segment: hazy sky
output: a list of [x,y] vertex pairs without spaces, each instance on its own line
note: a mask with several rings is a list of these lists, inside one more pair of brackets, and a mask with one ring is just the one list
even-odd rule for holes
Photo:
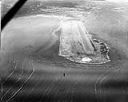
[[117,2],[128,2],[128,0],[107,0],[105,1]]
[[[110,1],[110,2],[128,2],[128,0],[104,0],[104,1]],[[18,1],[18,0],[2,0],[2,1],[12,1],[12,2]],[[54,0],[54,1],[69,1],[69,0]],[[50,1],[50,0],[39,0],[39,1]],[[95,0],[85,0],[85,1],[95,1]],[[71,1],[78,1],[78,0],[71,0]],[[29,0],[29,1],[34,1],[34,0]],[[102,0],[99,0],[99,1],[102,1]],[[97,2],[98,0],[96,0]],[[1,1],[1,0],[0,0]],[[36,1],[36,0],[35,0]],[[52,0],[53,1],[53,0]],[[83,0],[84,1],[84,0]]]

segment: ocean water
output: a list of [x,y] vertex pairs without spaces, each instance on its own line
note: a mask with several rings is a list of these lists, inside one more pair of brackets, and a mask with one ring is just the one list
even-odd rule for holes
[[[1,34],[6,34],[7,36],[3,41],[10,39],[10,43],[6,43],[7,47],[5,46],[8,49],[15,45],[14,49],[8,50],[8,52],[15,51],[10,54],[2,54],[6,52],[1,52],[0,61],[1,93],[0,97],[1,101],[18,102],[28,102],[59,101],[74,102],[81,101],[85,100],[89,102],[127,102],[128,88],[128,49],[128,10],[128,3],[118,3],[102,1],[70,1],[72,2],[48,1],[43,2],[41,1],[37,2],[29,0],[26,4],[16,15],[14,19],[10,22]],[[99,39],[107,44],[110,48],[109,54],[111,61],[107,63],[103,64],[80,64],[72,62],[61,57],[57,56],[58,52],[58,48],[59,42],[57,38],[51,37],[49,38],[51,30],[47,28],[54,28],[59,20],[57,19],[63,19],[67,17],[72,17],[83,21],[88,31],[94,38]],[[2,17],[6,13],[11,6],[9,2],[8,4],[3,4]],[[47,40],[52,42],[46,42],[43,46],[42,44]],[[42,38],[42,34],[46,35],[45,38]],[[32,46],[25,46],[29,43]],[[48,49],[45,45],[49,45]]]

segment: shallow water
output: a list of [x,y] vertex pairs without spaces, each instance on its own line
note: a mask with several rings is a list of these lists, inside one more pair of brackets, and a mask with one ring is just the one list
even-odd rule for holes
[[[3,46],[9,54],[5,55],[1,54],[0,72],[1,78],[1,90],[2,96],[1,101],[5,100],[12,101],[21,102],[52,101],[62,101],[64,100],[68,102],[73,101],[88,100],[88,102],[96,102],[94,101],[103,102],[127,102],[128,88],[128,62],[127,64],[128,58],[128,20],[127,7],[126,3],[124,4],[118,4],[102,2],[96,2],[92,3],[88,2],[78,4],[72,7],[68,7],[62,6],[54,7],[54,5],[58,5],[58,3],[47,3],[47,5],[50,5],[49,8],[45,8],[44,6],[38,5],[42,3],[31,3],[26,4],[16,16],[16,19],[12,20],[8,26],[4,30],[1,34],[6,34],[5,38],[0,40],[4,41],[6,46]],[[64,15],[70,17],[80,18],[84,21],[88,31],[96,38],[107,43],[110,48],[110,52],[109,55],[111,59],[111,62],[99,65],[81,64],[75,63],[58,56],[58,38],[50,37],[49,39],[52,30],[48,28],[56,28],[57,22],[64,17],[45,17],[41,15],[34,16],[37,14],[43,14],[41,13],[49,15],[49,14],[56,15]],[[41,36],[44,34],[45,38]],[[45,46],[49,44],[49,47]]]

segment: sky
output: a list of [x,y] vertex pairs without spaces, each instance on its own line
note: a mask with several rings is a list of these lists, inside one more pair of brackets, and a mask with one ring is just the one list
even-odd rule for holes
[[[128,2],[128,0],[105,0],[105,1],[110,1],[110,2]],[[14,2],[14,1],[18,1],[18,0],[2,0],[2,1],[13,1]],[[69,0],[54,0],[54,1],[69,1]],[[50,0],[40,0],[40,1],[50,1]],[[75,0],[72,0],[72,1],[75,1]],[[90,1],[93,1],[93,0],[90,0]],[[0,0],[1,1],[1,0]],[[33,1],[34,1],[34,0]],[[35,0],[36,1],[36,0]],[[83,1],[84,1],[84,0]],[[86,1],[86,0],[85,0]],[[89,0],[88,1],[89,1]]]
[[128,0],[107,0],[105,1],[116,2],[128,2]]

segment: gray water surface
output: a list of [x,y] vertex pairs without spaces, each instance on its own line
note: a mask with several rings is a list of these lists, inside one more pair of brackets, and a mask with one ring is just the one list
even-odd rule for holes
[[[5,42],[10,39],[10,43],[7,43],[5,47],[8,53],[4,55],[5,51],[1,50],[0,68],[1,86],[1,91],[0,96],[1,101],[16,102],[43,102],[48,101],[55,102],[59,101],[72,102],[82,101],[95,102],[127,102],[128,90],[128,26],[128,4],[109,3],[104,1],[86,2],[88,1],[74,2],[46,2],[42,2],[30,1],[21,9],[15,17],[4,30],[1,34],[9,34],[5,32],[9,32],[12,35],[10,27],[13,25],[19,27],[17,31],[18,35],[14,35],[4,39]],[[44,50],[44,46],[41,44],[47,39],[40,36],[35,37],[34,34],[45,34],[44,29],[40,25],[44,24],[50,27],[54,27],[58,21],[58,18],[53,19],[52,17],[48,19],[41,18],[37,15],[54,15],[59,16],[74,17],[80,19],[84,22],[87,29],[94,37],[108,44],[110,51],[109,55],[112,61],[104,64],[93,65],[89,64],[81,64],[75,63],[58,56],[58,50],[59,40],[46,50]],[[4,5],[8,5],[8,8],[3,7],[3,16],[9,7],[9,3]],[[32,42],[31,46],[22,46],[28,43],[28,41]],[[22,36],[29,32],[28,37]],[[46,29],[47,32],[46,35],[49,34],[50,30]],[[33,40],[25,40],[25,39],[29,39],[29,35]],[[26,41],[24,44],[22,41]],[[11,50],[8,49],[11,48]]]

